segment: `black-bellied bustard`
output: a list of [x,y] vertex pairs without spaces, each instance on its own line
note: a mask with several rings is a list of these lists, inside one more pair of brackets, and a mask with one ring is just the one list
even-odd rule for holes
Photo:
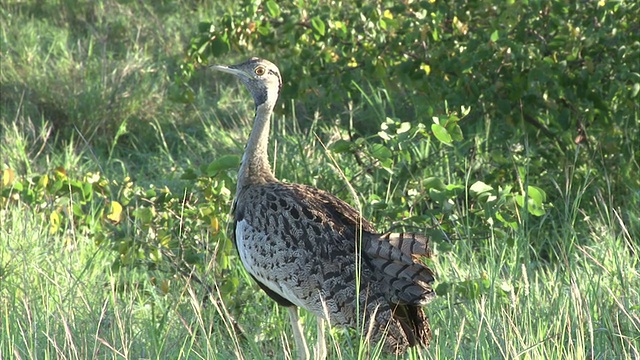
[[434,273],[420,261],[431,256],[427,237],[406,233],[391,233],[381,234],[350,205],[327,192],[309,186],[279,182],[273,174],[268,159],[268,147],[270,119],[282,85],[282,81],[278,68],[267,60],[252,58],[242,64],[229,66],[212,66],[213,69],[236,75],[246,85],[255,102],[255,121],[240,165],[234,208],[234,238],[242,263],[263,290],[279,304],[288,309],[299,359],[310,358],[296,308],[303,307],[318,317],[318,338],[314,358],[324,359],[327,355],[324,334],[324,321],[328,321],[330,325],[355,328],[359,326],[373,346],[382,340],[385,351],[398,354],[415,345],[427,345],[431,335],[428,321],[421,307],[435,295],[431,286]]

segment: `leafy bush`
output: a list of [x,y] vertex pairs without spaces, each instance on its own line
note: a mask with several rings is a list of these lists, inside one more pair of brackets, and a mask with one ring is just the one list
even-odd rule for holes
[[[492,185],[518,183],[521,190],[532,184],[546,188],[552,202],[557,199],[553,179],[563,175],[568,167],[580,169],[572,174],[579,181],[604,172],[617,174],[620,187],[611,191],[625,193],[640,186],[638,178],[630,174],[638,170],[639,156],[635,144],[639,142],[638,117],[639,65],[640,51],[637,35],[640,31],[634,19],[640,12],[638,5],[629,3],[593,2],[570,4],[561,1],[487,4],[470,2],[456,3],[426,2],[328,3],[308,2],[285,4],[268,1],[258,5],[248,2],[216,21],[201,23],[189,49],[190,59],[178,78],[178,84],[184,83],[196,65],[238,50],[247,54],[277,54],[285,83],[281,103],[288,107],[290,98],[298,99],[332,119],[337,109],[356,105],[355,127],[365,135],[375,132],[387,116],[437,129],[430,118],[451,108],[470,107],[471,111],[459,125],[472,141],[462,142],[456,129],[456,165],[466,156],[471,168],[456,168],[459,173],[474,171],[473,177]],[[597,175],[598,187],[606,186]],[[361,90],[366,83],[371,92]],[[627,206],[622,196],[619,206]]]
[[[374,132],[387,116],[397,117],[409,122],[430,125],[430,117],[449,108],[471,107],[471,113],[460,125],[467,134],[484,134],[472,144],[485,167],[476,169],[491,182],[512,181],[518,177],[510,169],[512,148],[527,144],[528,156],[533,158],[531,173],[553,172],[559,158],[569,167],[576,153],[581,164],[604,161],[598,165],[620,174],[620,184],[640,185],[638,178],[630,175],[638,168],[639,155],[634,145],[640,141],[638,126],[638,94],[640,90],[640,46],[638,41],[640,5],[627,2],[503,2],[496,4],[484,2],[337,2],[299,2],[282,4],[271,0],[259,4],[248,0],[216,20],[201,23],[188,51],[191,57],[177,78],[179,86],[189,80],[196,65],[226,56],[230,51],[273,58],[275,53],[285,81],[281,103],[288,107],[290,98],[297,99],[320,111],[328,118],[333,118],[337,108],[345,108],[352,102],[361,109],[361,115],[354,118],[357,127],[365,133]],[[367,107],[366,95],[360,88],[366,84],[375,92],[383,89],[381,97],[388,104],[381,112]],[[190,89],[177,87],[174,93],[185,95]]]
[[[157,278],[159,287],[166,286],[166,280],[179,276],[191,277],[196,268],[200,274],[207,265],[205,259],[216,253],[216,274],[220,275],[230,268],[231,243],[226,240],[224,228],[231,194],[223,181],[215,180],[202,174],[192,178],[193,182],[186,187],[182,193],[174,194],[169,188],[145,187],[135,184],[127,177],[119,181],[107,179],[99,173],[87,173],[79,177],[69,176],[65,168],[59,167],[50,173],[32,176],[17,176],[12,169],[4,169],[0,186],[0,208],[17,207],[36,213],[49,223],[49,236],[69,233],[69,240],[80,237],[91,239],[97,244],[117,253],[111,268],[115,272],[122,267],[144,270]],[[163,287],[161,291],[165,293],[169,290]],[[234,289],[224,289],[233,294]],[[226,284],[238,284],[232,281]]]

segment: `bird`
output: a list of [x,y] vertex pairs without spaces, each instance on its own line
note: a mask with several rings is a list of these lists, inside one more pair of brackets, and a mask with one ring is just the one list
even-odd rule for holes
[[433,255],[427,236],[409,233],[381,233],[352,206],[328,192],[306,185],[279,181],[271,169],[268,153],[269,134],[271,118],[283,84],[279,68],[269,60],[253,57],[237,65],[211,65],[211,69],[231,74],[239,78],[253,97],[255,108],[254,122],[238,171],[236,192],[232,207],[232,238],[243,266],[263,291],[278,304],[286,308],[290,319],[298,359],[311,359],[297,309],[303,308],[315,315],[317,320],[317,340],[313,352],[315,359],[326,359],[325,325],[360,330],[369,346],[380,346],[383,351],[393,354],[401,354],[413,346],[428,346],[431,336],[431,330],[423,306],[436,296],[432,286],[435,279],[434,272],[425,264]]

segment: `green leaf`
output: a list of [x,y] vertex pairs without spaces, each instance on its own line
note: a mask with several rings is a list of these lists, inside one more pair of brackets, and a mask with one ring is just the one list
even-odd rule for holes
[[330,148],[334,153],[342,153],[347,152],[352,150],[353,144],[349,141],[341,139],[331,145]]
[[431,127],[433,133],[438,140],[447,145],[451,145],[452,141],[452,139],[451,135],[447,132],[446,128],[439,124],[432,124]]
[[[47,187],[49,182],[49,176],[45,174],[46,175],[40,176],[42,177],[37,178],[37,188],[39,189],[43,189]],[[4,184],[2,185],[7,186],[7,184]],[[12,170],[8,169],[6,169],[10,171]],[[33,179],[36,180],[36,178]]]
[[[544,203],[546,200],[546,193],[542,189],[532,186],[527,187],[526,210],[531,214],[535,216],[543,216],[546,212],[544,209]],[[516,195],[515,198],[516,203],[522,208],[526,207],[525,206],[525,195]]]
[[481,181],[477,181],[477,182],[472,185],[471,184],[470,191],[471,195],[476,197],[481,194],[484,193],[493,191],[493,188],[485,183]]
[[441,282],[443,283],[438,284],[434,290],[438,296],[442,296],[448,294],[451,290],[452,286],[451,283],[445,282]]
[[144,225],[149,225],[152,221],[155,216],[156,216],[156,212],[154,207],[142,207],[137,209],[133,212],[133,216],[137,219]]
[[491,34],[490,39],[492,42],[496,42],[499,38],[499,32],[500,31],[496,30]]
[[82,188],[81,186],[83,197],[83,199],[86,201],[91,201],[93,197],[93,186],[91,183],[87,182],[86,183],[82,183]]
[[82,218],[84,216],[84,212],[81,205],[77,203],[74,203],[72,207],[73,214],[78,217]]
[[59,179],[53,183],[51,190],[51,194],[55,194],[57,191],[61,190],[66,182],[62,179]]
[[198,25],[198,32],[201,33],[212,33],[215,29],[215,27],[213,23],[211,22],[200,22]]
[[280,16],[281,11],[279,5],[275,2],[277,1],[269,0],[266,4],[269,14],[272,18],[276,18]]
[[387,133],[384,131],[379,131],[378,134],[378,136],[384,140],[388,140],[387,141],[391,140],[391,138],[388,133]]
[[446,190],[449,191],[453,191],[464,190],[465,188],[465,186],[461,184],[449,184],[446,186]]
[[546,194],[541,188],[533,186],[528,186],[528,195],[533,201],[537,206],[543,206],[543,205],[546,200]]
[[411,128],[411,123],[407,122],[402,122],[396,131],[397,134],[401,134],[406,132],[410,130]]
[[194,180],[198,178],[198,174],[197,174],[195,169],[191,168],[186,168],[180,178],[184,180]]
[[237,155],[224,155],[211,162],[207,167],[206,172],[208,176],[215,176],[218,172],[237,168],[240,163],[240,157]]
[[384,160],[389,158],[392,156],[392,152],[385,146],[381,144],[374,144],[372,145],[371,154],[372,156],[379,160]]
[[464,139],[462,131],[460,127],[457,123],[449,123],[446,128],[448,132],[451,136],[454,141],[461,141]]
[[515,230],[518,228],[518,224],[516,221],[512,221],[506,218],[505,217],[502,213],[498,212],[496,212],[495,215],[496,219],[502,223]]
[[257,30],[261,35],[266,36],[271,32],[271,28],[269,24],[270,23],[263,23],[258,26]]
[[381,29],[385,30],[387,29],[387,25],[384,19],[380,19],[379,21],[379,25]]
[[437,203],[442,204],[446,203],[449,199],[450,200],[451,196],[448,192],[434,188],[430,188],[428,192],[431,199]]
[[[438,242],[434,242],[435,246],[437,252],[441,254],[443,253],[450,252],[453,250],[453,246],[450,242],[442,241],[436,241]],[[433,241],[432,237],[431,239],[430,237],[430,241]]]
[[216,37],[216,38],[212,40],[210,44],[210,48],[211,54],[215,57],[217,57],[226,54],[230,49],[230,45],[228,41],[223,39],[219,36]]
[[446,190],[446,185],[445,187],[444,183],[441,178],[437,177],[429,177],[423,181],[423,185],[425,188],[425,190],[436,189],[442,191]]
[[311,19],[311,21],[312,27],[318,35],[323,36],[325,35],[325,25],[323,21],[318,17],[317,16]]
[[18,192],[23,191],[24,187],[22,183],[20,182],[16,182],[12,184],[13,188]]

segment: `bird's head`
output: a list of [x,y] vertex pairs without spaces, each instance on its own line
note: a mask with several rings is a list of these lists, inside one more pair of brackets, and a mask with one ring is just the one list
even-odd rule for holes
[[214,65],[210,67],[212,69],[232,74],[240,78],[254,98],[256,107],[266,104],[273,108],[279,95],[282,84],[281,76],[277,66],[270,61],[254,57],[242,63],[235,65]]

